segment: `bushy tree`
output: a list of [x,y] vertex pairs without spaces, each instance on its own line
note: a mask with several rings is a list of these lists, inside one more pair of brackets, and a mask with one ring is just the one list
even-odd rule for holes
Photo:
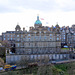
[[38,68],[37,75],[52,75],[52,68],[51,64],[48,64],[49,60],[49,59],[46,55],[45,58],[44,57],[43,61],[41,57],[40,60],[39,64],[40,64]]
[[0,66],[4,66],[4,61],[1,57],[0,60]]
[[16,64],[22,68],[24,68],[28,66],[29,59],[28,61],[27,56],[22,56],[21,59],[16,62]]
[[6,48],[9,48],[9,44],[8,41],[0,41],[0,57],[5,57]]

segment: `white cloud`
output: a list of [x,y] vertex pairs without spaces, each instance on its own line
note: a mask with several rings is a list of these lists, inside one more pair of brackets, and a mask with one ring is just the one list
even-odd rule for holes
[[73,0],[67,0],[69,1],[65,0],[55,0],[58,5],[58,8],[62,10],[63,11],[75,11],[75,1]]

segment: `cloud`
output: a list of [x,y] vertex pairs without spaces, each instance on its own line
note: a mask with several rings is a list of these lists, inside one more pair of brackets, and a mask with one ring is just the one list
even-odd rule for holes
[[2,1],[0,4],[0,12],[10,12],[23,11],[20,9],[18,8],[26,9],[30,9],[44,11],[50,11],[54,10],[54,9],[56,5],[54,0],[8,0],[5,2]]
[[49,12],[62,11],[64,12],[69,11],[75,11],[75,1],[73,0],[67,0],[69,1],[65,0],[0,0],[0,13],[13,12],[25,12],[23,11],[27,9],[28,11],[28,9],[31,10],[32,9],[33,10],[37,10],[45,12]]
[[75,0],[67,0],[69,1],[65,0],[55,0],[58,5],[59,9],[61,9],[63,11],[69,11],[67,12],[71,11],[75,11]]

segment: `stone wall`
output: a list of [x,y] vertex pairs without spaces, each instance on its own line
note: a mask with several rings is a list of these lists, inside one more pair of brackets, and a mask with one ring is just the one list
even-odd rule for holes
[[35,55],[6,55],[6,63],[10,63],[15,62],[19,60],[23,57],[25,56],[28,57],[26,58],[30,60],[34,59],[34,60],[42,58],[42,59],[46,57],[45,56],[49,58],[49,60],[60,60],[69,59],[69,54],[41,54],[43,55],[39,54],[37,55],[33,54]]

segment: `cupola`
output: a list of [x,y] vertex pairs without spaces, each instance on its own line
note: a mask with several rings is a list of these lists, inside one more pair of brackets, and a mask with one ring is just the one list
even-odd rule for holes
[[42,24],[40,20],[39,21],[39,16],[37,16],[37,19],[34,24],[35,26],[35,28],[41,26],[42,26]]

